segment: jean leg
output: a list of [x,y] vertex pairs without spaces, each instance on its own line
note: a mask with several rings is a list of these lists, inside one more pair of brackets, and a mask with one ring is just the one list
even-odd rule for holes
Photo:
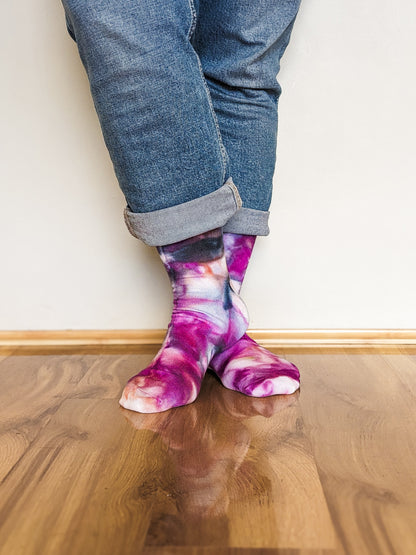
[[228,159],[199,58],[190,40],[196,24],[196,11],[192,0],[122,0],[62,0],[68,29],[75,41],[89,80],[91,92],[105,141],[111,157],[116,175],[127,202],[125,213],[126,223],[132,234],[151,245],[161,245],[175,242],[223,225],[242,206],[239,194],[230,176]]
[[276,78],[280,68],[280,60],[288,44],[299,6],[300,0],[215,0],[198,0],[198,19],[192,42],[199,55],[220,127],[222,138],[230,159],[230,171],[241,195],[244,207],[233,216],[225,226],[225,231],[258,235],[268,235],[268,219],[276,157],[277,123],[277,109],[281,88]]

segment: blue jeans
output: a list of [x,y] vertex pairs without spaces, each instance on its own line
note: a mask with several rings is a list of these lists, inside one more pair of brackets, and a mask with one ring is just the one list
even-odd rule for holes
[[221,226],[228,232],[255,235],[267,235],[276,149],[277,123],[277,107],[281,89],[276,79],[282,55],[288,43],[301,0],[62,0],[69,33],[75,41],[87,73],[94,103],[118,181],[127,203],[124,213],[127,226],[133,235],[152,246],[169,244]]

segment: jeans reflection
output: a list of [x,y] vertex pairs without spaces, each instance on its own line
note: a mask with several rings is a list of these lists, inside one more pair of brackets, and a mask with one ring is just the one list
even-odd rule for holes
[[[298,394],[260,398],[251,398],[223,388],[213,376],[207,375],[199,398],[192,404],[161,413],[143,414],[125,410],[125,418],[138,430],[154,432],[164,447],[161,455],[166,461],[163,474],[158,485],[151,524],[148,535],[147,544],[161,545],[165,539],[170,545],[213,544],[220,545],[228,535],[227,511],[231,502],[237,502],[252,496],[266,497],[271,485],[266,460],[259,462],[263,455],[252,443],[252,432],[246,421],[254,417],[269,418],[297,403]],[[261,431],[261,421],[255,427]]]

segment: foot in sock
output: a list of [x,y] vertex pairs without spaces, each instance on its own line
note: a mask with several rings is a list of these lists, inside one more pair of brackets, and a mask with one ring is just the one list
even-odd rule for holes
[[192,403],[198,395],[202,381],[209,363],[215,353],[228,348],[244,334],[248,324],[248,317],[245,305],[239,296],[231,289],[224,251],[222,230],[219,228],[167,246],[158,247],[158,251],[170,278],[173,292],[173,307],[172,318],[163,345],[149,366],[128,381],[119,402],[124,408],[145,413],[161,412],[174,407]]
[[[274,354],[259,345],[245,333],[235,344],[215,355],[210,363],[210,367],[221,380],[225,387],[255,397],[264,397],[277,394],[291,394],[299,388],[299,371],[295,365],[281,357]],[[224,233],[223,238],[227,263],[231,284],[235,292],[239,293],[255,241],[256,236],[244,235],[229,233]]]

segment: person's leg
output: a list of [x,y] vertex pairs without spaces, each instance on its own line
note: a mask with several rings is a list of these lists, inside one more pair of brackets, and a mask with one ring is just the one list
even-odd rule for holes
[[134,235],[148,244],[156,246],[172,282],[174,309],[163,346],[149,366],[128,381],[119,402],[123,407],[140,412],[159,412],[194,401],[209,363],[215,353],[228,347],[244,334],[247,327],[247,316],[244,304],[230,286],[221,228],[241,205],[239,194],[230,177],[227,157],[198,57],[190,42],[196,20],[196,14],[191,0],[164,1],[160,0],[88,0],[63,0],[69,32],[76,42],[89,79],[91,91],[106,143],[122,190],[128,203],[125,213],[127,226]]
[[132,234],[150,245],[157,246],[175,242],[224,225],[241,205],[239,194],[231,178],[227,154],[222,141],[214,109],[198,56],[190,42],[196,23],[196,13],[192,0],[176,0],[172,3],[161,0],[62,0],[69,32],[76,42],[89,79],[91,91],[105,141],[109,151],[119,183],[127,202],[125,213],[126,224]]
[[287,47],[301,0],[214,0],[197,0],[198,19],[192,42],[199,56],[219,125],[222,139],[230,160],[230,172],[242,198],[243,206],[227,223],[224,228],[225,232],[259,235],[269,234],[268,220],[276,158],[278,100],[282,90],[276,78],[279,71],[281,58]]
[[[198,24],[192,41],[199,55],[218,120],[223,141],[230,158],[230,169],[239,188],[243,202],[243,208],[230,219],[224,229],[225,253],[233,287],[239,292],[257,235],[268,235],[268,219],[276,157],[277,109],[281,89],[276,79],[280,66],[280,60],[287,46],[301,0],[263,0],[254,4],[246,0],[198,0]],[[215,356],[210,365],[227,387],[255,396],[264,396],[279,393],[291,393],[299,387],[299,371],[294,365],[261,347],[245,334],[234,346]]]

